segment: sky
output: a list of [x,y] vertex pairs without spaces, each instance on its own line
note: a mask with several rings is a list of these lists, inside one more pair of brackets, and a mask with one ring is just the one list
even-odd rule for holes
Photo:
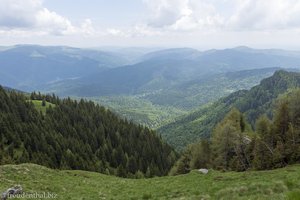
[[294,0],[74,0],[0,0],[0,46],[5,46],[19,44],[64,45],[79,47],[101,47],[106,46],[135,47],[191,47],[200,49],[227,48],[238,46],[248,46],[256,48],[280,48],[300,50],[300,0]]

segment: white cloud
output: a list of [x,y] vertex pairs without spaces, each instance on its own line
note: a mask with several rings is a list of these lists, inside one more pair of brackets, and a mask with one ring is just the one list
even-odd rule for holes
[[228,26],[232,28],[243,30],[272,30],[289,29],[300,28],[300,1],[296,0],[263,0],[265,1],[257,0],[237,0],[238,6],[236,12],[232,15],[228,21]]
[[263,30],[276,30],[300,28],[300,0],[218,0],[159,0],[144,0],[150,12],[148,20],[146,24],[151,27],[170,30],[209,30],[213,29],[228,30],[250,31]]
[[79,34],[77,33],[91,34],[93,31],[92,23],[90,19],[85,20],[82,25],[77,27],[72,24],[70,20],[60,15],[55,12],[51,11],[44,7],[42,0],[0,0],[0,33],[12,33],[25,36],[28,34],[36,35],[45,34],[58,35]]
[[[32,43],[35,41],[48,44],[52,43],[57,44],[68,42],[69,46],[76,42],[82,44],[87,43],[91,46],[96,45],[96,40],[100,44],[126,44],[130,45],[137,44],[161,45],[165,44],[196,45],[211,44],[220,45],[225,44],[229,46],[232,44],[237,45],[266,44],[268,45],[279,44],[283,46],[288,43],[291,45],[300,45],[299,33],[300,33],[300,0],[142,0],[146,6],[142,10],[139,15],[135,13],[136,23],[133,23],[134,19],[124,19],[121,14],[112,16],[120,21],[116,21],[108,18],[101,18],[102,15],[88,12],[79,14],[82,16],[91,14],[90,18],[94,19],[98,24],[94,25],[91,19],[86,19],[80,22],[74,22],[62,15],[63,13],[57,13],[45,7],[42,0],[0,0],[0,43]],[[128,7],[135,1],[129,1]],[[56,37],[58,34],[65,37]],[[129,9],[124,7],[124,12]]]
[[22,27],[30,27],[34,25],[36,18],[34,14],[38,12],[41,7],[41,1],[37,0],[29,0],[25,1],[21,0],[0,0],[0,26],[3,27],[9,28]]
[[131,35],[136,36],[134,37],[152,36],[158,36],[162,34],[162,32],[158,30],[156,30],[146,25],[136,25],[132,31],[131,30]]
[[127,33],[119,29],[113,28],[109,28],[109,30],[108,28],[106,32],[107,34],[108,35],[115,36],[128,37]]
[[43,30],[47,30],[47,32],[54,34],[69,34],[75,32],[75,29],[69,20],[61,16],[54,12],[49,11],[47,8],[44,8],[35,13],[35,22],[34,26],[37,28],[42,28]]
[[142,37],[146,37],[157,36],[162,34],[162,32],[158,30],[156,30],[146,25],[137,25],[129,29],[125,29],[111,28],[107,29],[104,35],[108,36],[121,37],[129,38]]
[[222,17],[218,14],[213,4],[206,0],[148,0],[144,0],[149,9],[150,13],[150,17],[147,24],[152,27],[169,29],[174,30],[193,30],[207,28],[213,28],[218,27],[222,25],[223,21]]
[[80,29],[79,31],[83,33],[88,35],[92,35],[96,33],[96,31],[94,27],[93,26],[92,20],[90,19],[85,19],[83,23],[81,24]]

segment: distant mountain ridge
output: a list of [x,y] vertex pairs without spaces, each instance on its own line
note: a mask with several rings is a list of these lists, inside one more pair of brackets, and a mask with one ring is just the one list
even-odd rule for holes
[[108,95],[133,94],[157,91],[161,89],[165,89],[184,82],[202,78],[214,74],[252,69],[277,67],[284,68],[300,68],[300,53],[295,51],[273,50],[259,50],[246,47],[239,47],[230,49],[216,50],[200,51],[190,48],[179,48],[158,50],[151,52],[141,49],[132,49],[128,48],[128,54],[126,49],[113,52],[91,49],[84,49],[61,46],[18,45],[11,47],[3,47],[0,51],[0,83],[14,88],[29,91],[35,90],[52,91],[60,92],[64,95],[87,96],[104,96]]
[[171,49],[166,49],[152,52],[148,53],[141,57],[142,62],[143,61],[156,59],[154,60],[160,60],[173,59],[177,60],[188,59],[192,59],[198,56],[203,53],[195,49],[189,48],[175,48]]
[[179,84],[190,81],[221,73],[264,68],[300,68],[300,53],[280,50],[259,50],[242,47],[220,50],[212,50],[201,52],[194,49],[184,48],[172,49],[168,49],[152,52],[145,55],[140,58],[140,62],[134,64],[108,70],[79,78],[80,79],[57,82],[57,84],[44,86],[47,90],[60,92],[60,88],[63,94],[78,96],[96,96],[119,95],[131,95],[151,92],[155,92],[172,87]]
[[60,46],[49,47],[33,45],[19,45],[12,47],[0,50],[0,83],[14,88],[28,91],[37,90],[41,85],[50,84],[62,80],[79,78],[87,75],[101,72],[111,68],[129,63],[126,59],[116,54],[106,52]]

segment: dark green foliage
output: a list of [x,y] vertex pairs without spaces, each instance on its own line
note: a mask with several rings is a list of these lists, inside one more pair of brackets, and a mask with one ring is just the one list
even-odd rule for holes
[[201,142],[192,144],[188,146],[184,152],[182,154],[180,158],[175,164],[171,170],[169,174],[172,175],[184,174],[190,172],[191,168],[192,169],[206,168],[211,167],[211,146],[209,141],[207,140],[201,140]]
[[271,131],[271,121],[264,115],[259,118],[256,123],[256,130],[257,136],[253,138],[254,147],[253,154],[253,167],[258,170],[270,168],[271,167],[272,153],[272,148],[274,147],[273,143],[274,139],[274,136]]
[[90,101],[74,101],[69,98],[60,100],[54,95],[44,95],[34,93],[30,94],[31,100],[42,100],[55,104],[55,107],[49,107],[44,115],[36,109],[33,103],[22,94],[14,92],[7,92],[0,87],[0,164],[19,163],[30,162],[47,166],[47,167],[65,169],[78,169],[113,174],[124,177],[142,177],[143,172],[146,175],[148,168],[151,172],[148,177],[166,175],[176,159],[176,155],[172,148],[161,140],[155,132],[145,127],[136,125],[126,120],[121,119],[110,111]]
[[267,118],[260,118],[257,123],[257,133],[259,138],[255,142],[258,149],[254,149],[255,168],[260,169],[269,169],[286,166],[288,164],[298,163],[300,160],[300,134],[299,119],[300,111],[299,107],[300,101],[300,89],[292,91],[283,97],[280,98],[276,104],[276,107],[274,119],[272,123],[268,122]]
[[46,106],[46,102],[44,98],[42,101],[42,106],[45,107]]
[[218,124],[215,129],[212,136],[212,150],[213,164],[215,168],[219,168],[227,170],[232,169],[239,171],[242,171],[248,169],[250,165],[249,158],[249,152],[247,152],[246,147],[249,142],[249,134],[245,130],[246,124],[243,115],[236,109],[232,109],[226,116],[223,121]]
[[181,156],[179,160],[176,162],[174,166],[171,170],[169,174],[172,175],[186,174],[186,173],[190,172],[191,169],[190,165],[191,161],[191,153],[192,151],[188,148]]
[[192,150],[191,151],[191,162],[190,164],[192,169],[205,168],[206,168],[210,167],[211,159],[211,150],[210,143],[208,140],[202,139],[199,144],[191,145]]

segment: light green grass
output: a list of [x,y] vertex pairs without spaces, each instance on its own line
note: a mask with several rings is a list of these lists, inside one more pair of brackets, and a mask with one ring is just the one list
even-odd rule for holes
[[46,109],[50,107],[50,106],[55,107],[55,104],[53,104],[49,102],[46,101],[46,105],[44,106],[42,106],[42,101],[40,100],[30,100],[35,106],[37,110],[42,112],[44,114],[46,113]]
[[[175,106],[163,106],[154,104],[150,101],[139,96],[108,96],[104,97],[89,97],[85,99],[91,100],[112,110],[121,116],[138,124],[141,124],[149,127],[155,129],[174,120],[175,118],[187,113],[188,112],[183,110],[173,107]],[[72,97],[78,100],[78,97]]]
[[163,177],[148,179],[126,179],[109,176],[91,172],[77,171],[65,171],[53,170],[33,164],[23,164],[21,165],[10,165],[0,166],[0,191],[3,191],[9,187],[18,184],[22,185],[24,192],[28,193],[37,192],[49,192],[56,193],[59,199],[65,200],[72,199],[80,200],[115,199],[127,200],[132,199],[195,199],[226,199],[230,200],[239,199],[294,199],[300,199],[300,165],[295,165],[280,169],[270,171],[240,172],[242,173],[211,171],[206,176],[195,171],[186,175],[182,175],[174,177]]

